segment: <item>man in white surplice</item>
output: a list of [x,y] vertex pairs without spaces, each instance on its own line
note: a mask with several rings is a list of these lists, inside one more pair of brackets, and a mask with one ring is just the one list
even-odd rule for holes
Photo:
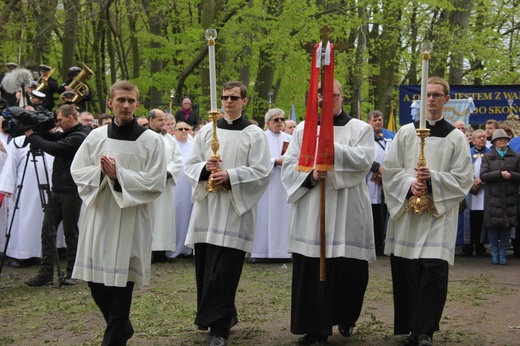
[[153,225],[153,239],[152,243],[153,261],[158,262],[162,262],[166,261],[166,251],[174,251],[176,242],[175,225],[176,221],[175,204],[175,191],[178,178],[182,163],[182,155],[174,138],[163,129],[166,114],[162,111],[158,109],[152,109],[148,115],[148,125],[151,130],[159,134],[164,141],[167,164],[165,173],[167,177],[165,188],[159,197],[150,204],[152,213]]
[[268,139],[270,148],[272,169],[268,187],[258,204],[258,214],[255,235],[251,257],[253,259],[263,258],[276,259],[286,259],[291,257],[288,251],[288,246],[291,206],[286,200],[286,194],[281,181],[281,168],[283,160],[282,156],[292,138],[290,135],[282,131],[284,124],[284,111],[278,108],[273,108],[266,113],[265,118],[265,122],[268,128],[265,132]]
[[193,147],[194,141],[190,134],[192,129],[190,125],[183,121],[180,121],[174,125],[174,131],[173,131],[177,144],[182,154],[182,168],[179,174],[178,181],[175,191],[175,205],[176,219],[175,223],[176,241],[176,247],[174,252],[166,252],[167,257],[172,258],[180,256],[190,256],[192,253],[192,249],[187,247],[185,244],[188,228],[193,206],[191,199],[191,186],[184,171],[184,167],[187,160],[191,153]]
[[[332,333],[332,326],[337,325],[342,336],[350,336],[361,312],[365,292],[368,282],[369,262],[376,259],[372,226],[372,216],[369,196],[365,178],[374,160],[374,138],[371,126],[346,114],[342,109],[343,94],[340,82],[334,79],[333,99],[334,123],[334,170],[329,172],[314,169],[309,173],[301,172],[296,169],[302,149],[305,121],[299,124],[294,131],[292,140],[285,155],[282,170],[282,181],[288,195],[288,202],[292,204],[289,250],[292,254],[293,264],[291,320],[291,333],[296,334],[307,334],[298,340],[299,344],[324,343]],[[325,180],[326,226],[326,281],[319,281],[320,251],[319,218],[321,180]]]
[[[438,330],[447,294],[449,264],[453,265],[459,204],[465,197],[473,183],[472,166],[469,148],[465,135],[444,119],[443,108],[450,98],[450,89],[448,83],[440,77],[429,77],[427,87],[427,114],[420,116],[426,116],[426,128],[430,129],[429,137],[425,139],[424,152],[427,166],[417,167],[420,150],[420,141],[415,130],[419,127],[419,120],[403,126],[395,136],[389,151],[383,163],[383,187],[390,216],[385,245],[385,254],[391,255],[391,262],[394,302],[394,334],[409,334],[406,345],[432,346],[433,333]],[[436,211],[416,213],[405,209],[409,204],[408,200],[412,195],[419,196],[425,191],[432,199]]]
[[[251,251],[253,241],[258,201],[264,193],[268,183],[271,169],[269,147],[265,134],[259,127],[251,124],[242,114],[242,108],[248,103],[246,86],[237,80],[224,84],[221,98],[225,113],[224,117],[217,121],[217,132],[220,148],[221,161],[213,157],[211,146],[214,126],[210,123],[204,126],[196,136],[192,153],[186,164],[185,172],[193,188],[192,200],[194,204],[186,241],[186,245],[195,249],[197,292],[197,312],[195,322],[202,330],[210,327],[211,345],[225,345],[231,326],[237,323],[237,315],[234,302],[246,252]],[[217,187],[224,187],[227,189],[209,193],[206,189],[208,179]]]
[[164,188],[166,180],[166,163],[164,142],[158,134],[139,125],[135,119],[134,114],[139,105],[139,91],[135,85],[127,81],[118,81],[111,87],[108,105],[114,110],[114,121],[109,125],[94,129],[82,144],[75,157],[71,167],[71,171],[86,208],[81,223],[77,257],[72,277],[88,282],[94,300],[103,314],[107,323],[102,345],[123,345],[134,334],[129,318],[133,288],[149,284],[150,278],[152,231],[152,215],[150,209],[150,202],[159,197]]

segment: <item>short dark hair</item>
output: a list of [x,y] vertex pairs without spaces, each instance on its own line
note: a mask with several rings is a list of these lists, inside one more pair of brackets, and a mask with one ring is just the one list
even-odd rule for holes
[[74,104],[63,104],[56,110],[56,114],[61,113],[63,117],[67,117],[71,115],[72,115],[75,120],[78,120],[79,115]]
[[223,85],[223,90],[227,90],[235,88],[240,88],[240,93],[242,98],[246,98],[247,96],[247,88],[244,83],[243,83],[240,81],[229,81]]
[[499,129],[500,127],[500,125],[497,120],[493,119],[488,119],[485,124],[487,125],[488,124],[493,124],[495,127],[495,129]]
[[121,80],[113,84],[110,89],[110,95],[111,99],[113,97],[116,90],[136,91],[137,95],[137,99],[139,99],[140,95],[139,90],[136,85],[130,82],[125,80]]

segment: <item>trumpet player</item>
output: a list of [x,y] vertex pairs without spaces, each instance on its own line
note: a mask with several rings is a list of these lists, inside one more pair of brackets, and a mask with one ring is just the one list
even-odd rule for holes
[[45,94],[45,100],[44,104],[46,108],[50,111],[52,111],[55,105],[54,100],[54,95],[58,88],[58,83],[56,79],[52,78],[52,74],[54,70],[49,66],[42,63],[39,67],[39,75],[40,77],[38,81],[38,85],[37,90]]
[[[66,91],[73,92],[77,93],[78,92],[69,86],[80,73],[82,71],[81,67],[73,66],[68,69],[68,80],[63,83],[58,89],[57,92],[61,95]],[[77,107],[79,112],[82,112],[86,110],[86,102],[92,100],[92,93],[90,87],[86,83],[82,82],[86,87],[82,92],[83,97],[78,100],[75,103]]]

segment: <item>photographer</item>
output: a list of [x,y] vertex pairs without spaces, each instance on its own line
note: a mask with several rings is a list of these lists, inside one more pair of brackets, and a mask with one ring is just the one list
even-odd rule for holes
[[75,280],[71,279],[72,270],[75,262],[78,238],[78,221],[82,202],[77,191],[77,187],[72,178],[70,171],[70,167],[76,152],[89,133],[90,128],[79,123],[79,117],[74,105],[63,105],[57,111],[57,118],[56,123],[64,132],[48,132],[41,136],[33,134],[33,129],[24,131],[28,141],[33,149],[39,149],[55,157],[53,164],[52,183],[52,191],[49,201],[50,207],[46,209],[42,229],[42,263],[38,275],[24,282],[30,286],[36,286],[51,285],[53,280],[53,271],[56,252],[55,238],[51,227],[53,222],[56,228],[62,220],[67,248],[67,259],[66,278],[62,283],[69,285],[75,284]]

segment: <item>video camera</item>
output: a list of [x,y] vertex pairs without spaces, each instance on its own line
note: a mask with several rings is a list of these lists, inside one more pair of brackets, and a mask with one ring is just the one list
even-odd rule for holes
[[17,137],[25,134],[25,131],[31,129],[36,133],[45,132],[50,130],[56,126],[54,115],[53,113],[43,108],[39,108],[34,111],[29,111],[20,107],[8,107],[1,111],[4,120],[2,123],[2,128],[3,132],[13,137]]

